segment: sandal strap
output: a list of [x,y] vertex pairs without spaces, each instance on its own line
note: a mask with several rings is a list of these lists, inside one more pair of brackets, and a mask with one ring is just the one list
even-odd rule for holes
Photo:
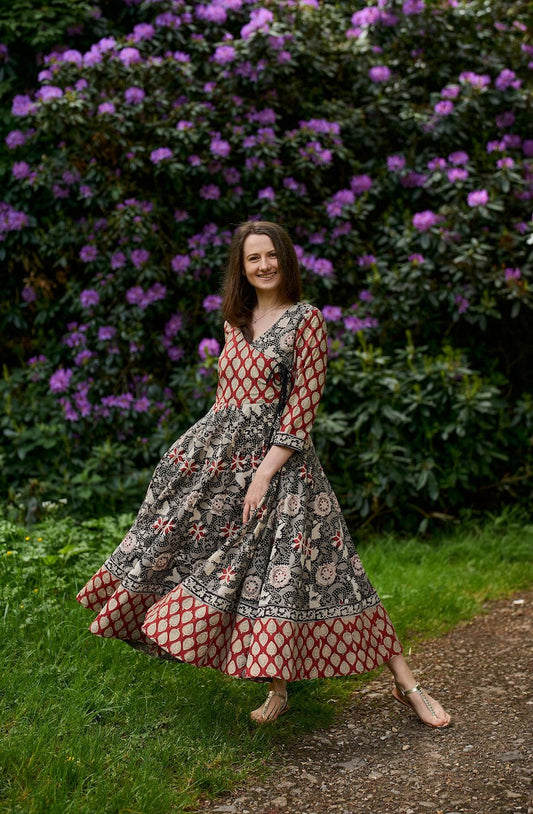
[[408,690],[404,690],[397,685],[398,689],[404,697],[416,692],[420,695],[426,707],[433,717],[437,719],[437,715],[430,702],[425,692],[422,688],[418,682],[413,688]]
[[274,697],[278,697],[282,699],[283,702],[280,706],[279,710],[274,709],[272,714],[278,713],[278,716],[282,712],[287,703],[288,695],[286,691],[285,692],[275,691],[272,690],[268,692],[267,697],[263,705],[261,714],[264,721],[270,720],[272,716],[268,714],[268,710],[271,702]]

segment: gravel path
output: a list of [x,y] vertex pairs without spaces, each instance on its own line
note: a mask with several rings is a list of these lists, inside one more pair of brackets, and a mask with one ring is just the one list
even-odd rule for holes
[[302,740],[280,747],[274,772],[268,779],[254,782],[227,797],[204,803],[201,813],[232,814],[432,814],[532,814],[533,744],[533,590],[486,606],[486,612],[441,638],[423,643],[408,659],[420,681],[453,715],[453,723],[447,730],[433,730],[418,723],[415,715],[390,699],[391,677],[387,670],[358,692],[340,720],[329,729],[317,731]]

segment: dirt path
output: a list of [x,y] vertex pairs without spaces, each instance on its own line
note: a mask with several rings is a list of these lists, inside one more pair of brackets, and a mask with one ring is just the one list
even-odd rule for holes
[[440,732],[421,725],[413,715],[390,698],[391,678],[387,670],[355,695],[352,704],[333,727],[315,733],[280,750],[274,773],[260,784],[253,781],[230,796],[206,803],[200,811],[226,814],[431,814],[533,814],[532,782],[533,778],[533,590],[487,606],[486,612],[439,639],[424,643],[408,658],[418,678],[453,714],[453,726]]

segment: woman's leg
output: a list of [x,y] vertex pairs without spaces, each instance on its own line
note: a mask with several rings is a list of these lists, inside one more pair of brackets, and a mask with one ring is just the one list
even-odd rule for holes
[[395,696],[398,700],[411,706],[421,721],[429,726],[438,727],[447,726],[450,721],[450,716],[437,701],[423,691],[409,692],[415,688],[418,688],[418,684],[403,655],[403,653],[392,658],[385,664],[393,674],[398,692]]
[[251,719],[258,723],[264,723],[276,720],[287,708],[287,682],[279,678],[273,678],[271,683],[269,692],[266,701],[258,708],[251,713]]

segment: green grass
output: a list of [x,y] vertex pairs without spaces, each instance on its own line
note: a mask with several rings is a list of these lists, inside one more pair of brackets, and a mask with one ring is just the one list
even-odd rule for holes
[[[261,774],[276,746],[315,728],[327,726],[362,679],[341,679],[298,683],[291,690],[292,713],[283,720],[283,727],[253,728],[247,713],[264,698],[264,685],[230,679],[210,670],[152,660],[115,641],[103,641],[86,632],[91,615],[74,601],[74,595],[119,540],[131,517],[79,523],[72,519],[48,520],[28,531],[0,520],[1,659],[0,664],[0,812],[41,814],[157,814],[174,814],[193,808],[200,797],[228,790],[252,771]],[[368,540],[359,546],[362,558],[405,644],[440,633],[477,612],[485,601],[533,584],[533,525],[512,515],[468,525],[428,541],[387,537]]]

